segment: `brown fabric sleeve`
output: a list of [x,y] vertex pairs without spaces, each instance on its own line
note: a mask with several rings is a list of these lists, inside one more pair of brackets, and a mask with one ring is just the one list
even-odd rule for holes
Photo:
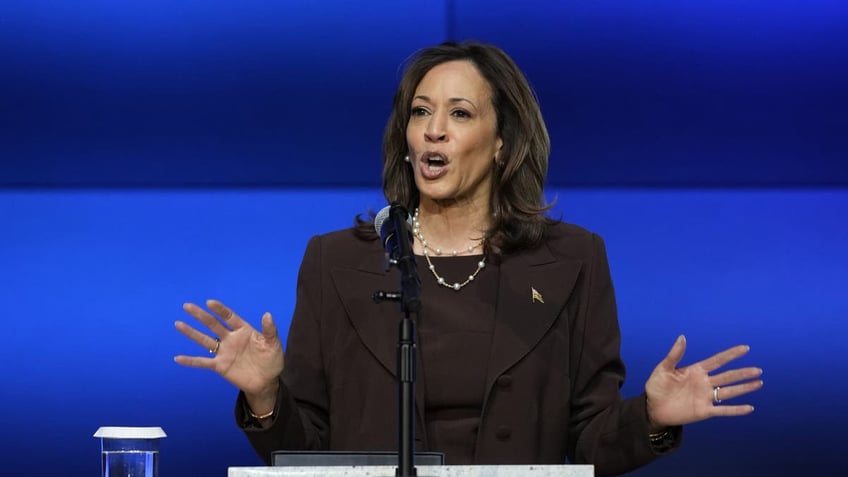
[[[649,463],[657,457],[650,444],[645,395],[622,400],[620,391],[625,375],[625,367],[620,358],[620,335],[614,291],[603,241],[597,235],[593,235],[593,253],[587,265],[584,286],[572,319],[571,348],[572,384],[570,433],[568,455],[572,463],[592,463],[598,476],[620,474]],[[679,443],[682,430],[678,428],[672,431],[676,439],[675,448]]]
[[286,364],[281,378],[274,417],[270,427],[262,429],[249,415],[244,395],[240,391],[235,408],[236,423],[245,433],[249,441],[263,461],[270,464],[272,452],[276,450],[317,450],[326,449],[329,435],[328,412],[328,397],[323,370],[319,318],[321,310],[321,279],[324,271],[321,266],[321,237],[313,237],[308,243],[298,276],[296,305],[288,335],[286,350]]

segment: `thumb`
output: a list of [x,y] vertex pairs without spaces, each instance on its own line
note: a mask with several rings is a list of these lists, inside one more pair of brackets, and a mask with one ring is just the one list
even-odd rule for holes
[[686,339],[684,335],[680,335],[674,343],[666,357],[662,361],[659,366],[667,370],[674,370],[682,359],[686,348]]
[[263,337],[268,340],[272,340],[277,339],[278,333],[277,328],[273,320],[272,316],[270,312],[265,312],[262,317],[261,321],[262,331]]

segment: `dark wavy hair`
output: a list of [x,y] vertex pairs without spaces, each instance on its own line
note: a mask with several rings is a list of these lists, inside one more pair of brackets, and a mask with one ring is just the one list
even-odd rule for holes
[[545,214],[552,206],[545,203],[543,193],[550,152],[549,136],[535,95],[525,76],[510,57],[498,47],[477,42],[447,43],[421,50],[409,59],[394,97],[393,108],[384,132],[383,143],[383,192],[388,202],[398,202],[411,211],[419,204],[419,194],[411,168],[403,159],[408,153],[406,131],[411,113],[411,104],[416,88],[427,72],[437,65],[452,61],[470,61],[491,87],[493,104],[497,117],[497,132],[503,141],[498,163],[493,165],[493,183],[491,195],[491,204],[494,217],[491,227],[486,233],[486,254],[497,255],[540,244],[551,221]]

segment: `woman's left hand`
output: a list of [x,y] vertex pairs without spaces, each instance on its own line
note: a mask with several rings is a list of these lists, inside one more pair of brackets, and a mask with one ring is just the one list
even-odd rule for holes
[[686,346],[685,337],[681,335],[674,344],[666,357],[656,366],[645,385],[649,421],[654,429],[683,425],[717,416],[739,416],[749,414],[755,409],[750,405],[728,405],[721,402],[759,390],[763,385],[763,380],[757,379],[762,373],[762,369],[755,367],[734,369],[715,374],[709,374],[730,362],[746,354],[749,350],[748,345],[741,345],[730,348],[691,365],[679,368],[677,366],[683,356]]

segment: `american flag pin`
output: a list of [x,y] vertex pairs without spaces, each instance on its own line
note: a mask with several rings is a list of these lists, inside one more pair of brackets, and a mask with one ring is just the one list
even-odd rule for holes
[[544,304],[544,302],[542,294],[533,287],[531,286],[532,303],[538,302]]

